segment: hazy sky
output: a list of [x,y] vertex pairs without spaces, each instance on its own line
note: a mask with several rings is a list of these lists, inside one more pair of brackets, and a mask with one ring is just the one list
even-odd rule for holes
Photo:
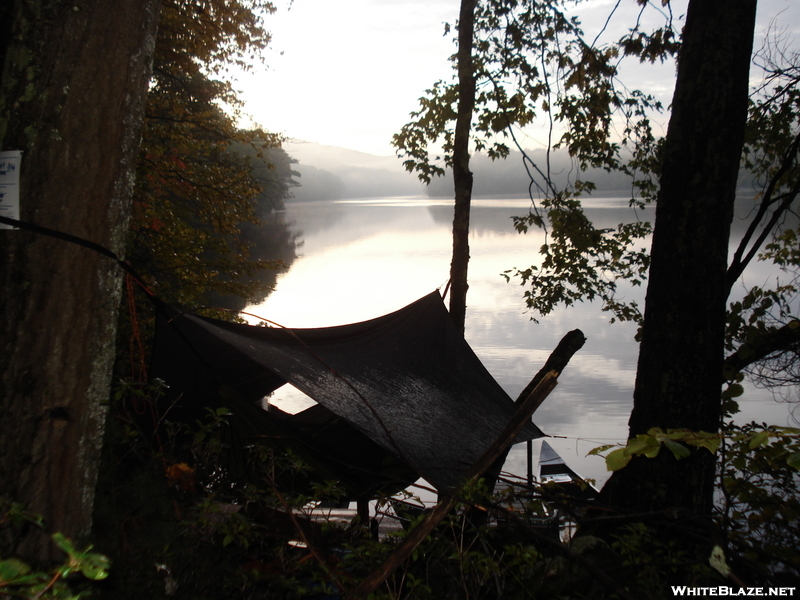
[[[272,49],[266,56],[266,66],[258,66],[235,84],[255,121],[269,130],[304,140],[345,147],[379,155],[393,154],[390,139],[408,120],[409,113],[417,108],[419,96],[438,79],[450,79],[451,71],[447,58],[456,50],[450,36],[444,38],[444,22],[455,23],[460,0],[274,0],[279,11],[267,18],[266,23],[273,36]],[[773,16],[780,13],[778,24],[796,36],[800,30],[800,2],[796,0],[760,0],[758,34],[764,30]],[[627,76],[638,86],[659,94],[667,103],[672,92],[673,65],[631,68]],[[602,25],[615,0],[588,0],[580,11],[588,38]],[[631,23],[637,8],[634,0],[622,0],[617,27],[608,34],[614,37]],[[682,16],[685,0],[673,0],[675,17]]]
[[295,0],[287,11],[288,0],[277,0],[278,11],[266,20],[274,38],[265,69],[258,69],[240,82],[247,108],[256,121],[268,129],[301,139],[378,154],[391,154],[390,137],[401,128],[426,88],[439,78],[450,76],[447,56],[455,50],[452,42],[443,36],[445,21],[452,19],[458,0]]

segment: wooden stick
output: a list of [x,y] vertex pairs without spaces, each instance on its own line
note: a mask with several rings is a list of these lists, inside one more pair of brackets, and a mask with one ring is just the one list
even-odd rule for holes
[[444,518],[456,504],[460,491],[476,481],[512,443],[522,429],[529,421],[531,416],[556,386],[558,373],[552,371],[543,376],[538,384],[518,406],[516,412],[503,431],[467,472],[464,485],[448,493],[423,520],[414,527],[402,543],[391,553],[380,567],[371,573],[355,588],[347,594],[348,599],[353,600],[366,597],[380,585],[406,560]]
[[[556,348],[552,351],[544,365],[523,390],[515,401],[517,406],[526,399],[546,374],[554,370],[558,377],[564,370],[574,354],[584,346],[586,338],[579,328],[567,333],[560,341]],[[487,488],[491,491],[493,490],[507,457],[507,453],[502,453],[491,467],[486,471],[485,475]],[[527,443],[528,473],[528,484],[532,485],[533,474],[532,455],[532,443],[530,439]]]
[[549,356],[546,362],[540,370],[531,380],[515,401],[516,403],[520,403],[525,400],[545,375],[551,371],[556,371],[559,376],[564,370],[574,354],[584,346],[586,338],[580,329],[576,329],[567,333],[560,341],[556,347]]

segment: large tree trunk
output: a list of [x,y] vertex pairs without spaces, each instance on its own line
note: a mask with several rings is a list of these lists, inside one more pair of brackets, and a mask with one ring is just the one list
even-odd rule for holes
[[462,0],[458,28],[458,68],[459,90],[457,116],[454,136],[453,171],[455,199],[453,229],[453,250],[450,274],[450,313],[457,326],[463,332],[465,328],[466,298],[468,287],[467,277],[469,257],[469,225],[473,177],[469,167],[469,143],[476,88],[472,55],[474,31],[474,14],[477,0]]
[[[13,22],[3,22],[12,35],[1,49],[4,56],[0,94],[0,147],[5,150],[22,150],[20,219],[94,241],[118,253],[124,248],[133,178],[158,17],[159,0],[81,0],[66,3],[54,0],[20,0],[6,5]],[[119,267],[109,258],[59,240],[21,230],[0,230],[0,406],[0,491],[44,516],[47,529],[78,538],[90,529],[97,467],[109,390],[121,280]],[[19,553],[45,560],[54,552],[46,536],[32,534],[23,540]]]
[[[748,79],[757,0],[692,0],[689,4],[661,176],[644,321],[634,397],[634,407],[629,421],[631,438],[654,427],[717,431],[720,423],[720,403],[724,329],[728,288],[726,281],[727,256],[737,177],[742,148],[748,95]],[[695,451],[691,457],[678,462],[664,449],[656,459],[638,458],[612,477],[602,495],[615,505],[645,511],[675,506],[703,515],[711,512],[715,458],[705,450]]]

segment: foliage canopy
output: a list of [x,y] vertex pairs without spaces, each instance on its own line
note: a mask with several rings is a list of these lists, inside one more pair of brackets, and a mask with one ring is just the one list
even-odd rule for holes
[[273,282],[262,274],[279,269],[294,258],[289,232],[277,226],[268,233],[282,238],[287,250],[277,252],[273,245],[271,258],[253,253],[256,242],[264,248],[266,226],[259,220],[276,208],[281,208],[294,182],[290,159],[280,147],[280,137],[260,130],[242,131],[235,126],[242,107],[229,82],[219,78],[232,67],[244,68],[266,48],[270,38],[263,25],[263,17],[275,10],[269,2],[221,0],[201,3],[173,1],[163,3],[146,116],[129,244],[129,257],[135,268],[144,274],[151,289],[163,299],[184,306],[196,306],[237,296],[231,308],[243,308],[244,300],[261,300]]
[[[617,40],[603,42],[619,4],[593,38],[587,38],[577,15],[578,1],[523,2],[487,0],[478,4],[475,21],[475,74],[478,89],[474,119],[472,149],[498,160],[508,156],[512,145],[521,151],[532,205],[528,214],[512,218],[517,232],[524,233],[536,226],[548,234],[537,261],[531,267],[507,270],[503,275],[522,284],[525,303],[535,316],[548,314],[555,306],[597,299],[614,320],[642,321],[641,307],[618,292],[630,286],[642,286],[650,267],[649,238],[653,230],[645,209],[656,200],[663,139],[654,132],[665,112],[655,95],[628,87],[624,79],[626,60],[648,64],[672,61],[680,47],[680,20],[674,16],[669,1],[659,8],[641,1],[635,23]],[[800,184],[800,107],[798,103],[798,54],[780,34],[772,33],[754,59],[765,78],[752,92],[739,188],[750,225],[731,261],[728,275],[731,288],[748,265],[757,260],[774,263],[783,273],[774,286],[750,288],[743,301],[730,304],[729,351],[796,321],[798,308],[797,195]],[[452,164],[453,136],[457,82],[440,80],[427,90],[418,110],[392,141],[407,168],[428,183]],[[582,208],[591,205],[594,183],[586,179],[587,171],[598,168],[625,174],[630,180],[631,220],[612,228],[596,228]],[[520,137],[534,131],[544,131],[545,159],[537,161],[521,146]],[[563,174],[552,171],[550,157],[555,151],[568,152],[574,163],[569,183],[558,185]],[[653,11],[662,16],[660,25],[647,30],[642,24]],[[782,354],[781,368],[797,364],[796,353]],[[778,368],[761,374],[765,380],[778,377]]]

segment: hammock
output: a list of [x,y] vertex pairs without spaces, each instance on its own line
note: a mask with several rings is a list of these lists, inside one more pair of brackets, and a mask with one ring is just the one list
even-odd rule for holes
[[[232,433],[247,445],[257,439],[295,450],[324,477],[339,480],[352,497],[365,497],[379,490],[402,489],[421,476],[441,492],[458,486],[464,474],[500,433],[515,411],[514,403],[487,371],[452,322],[438,292],[434,292],[393,313],[361,323],[317,329],[289,329],[243,325],[181,313],[164,305],[160,308],[151,374],[167,383],[172,399],[180,398],[181,410],[203,410],[204,406],[230,408]],[[288,382],[309,396],[319,404],[296,415],[260,408],[261,399]],[[515,442],[544,436],[533,423],[526,426]]]

